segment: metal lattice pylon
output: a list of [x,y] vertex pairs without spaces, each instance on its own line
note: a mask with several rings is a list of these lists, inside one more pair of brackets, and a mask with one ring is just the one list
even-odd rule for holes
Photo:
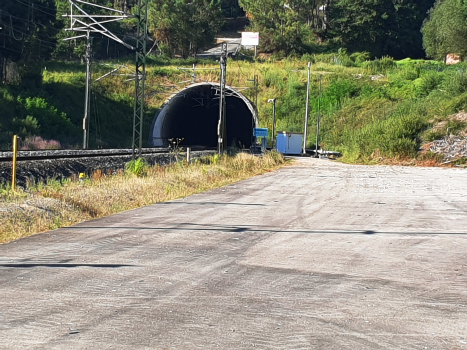
[[[64,29],[67,31],[80,32],[84,32],[84,34],[63,39],[65,41],[81,38],[87,38],[86,51],[86,75],[85,102],[83,122],[83,149],[87,149],[89,145],[90,119],[91,74],[92,60],[92,40],[91,33],[97,33],[117,42],[132,50],[136,50],[136,48],[126,43],[105,27],[106,24],[123,20],[134,16],[118,10],[81,0],[68,0],[70,5],[70,14],[64,14],[63,17],[70,18],[70,28]],[[82,6],[86,6],[92,9],[105,10],[108,14],[91,14],[84,10]]]
[[135,99],[133,123],[133,142],[132,140],[133,157],[141,154],[142,144],[142,139],[144,116],[145,83],[146,75],[147,36],[148,21],[147,18],[149,0],[138,0],[138,22],[136,44],[136,57],[135,64],[136,68],[135,77]]

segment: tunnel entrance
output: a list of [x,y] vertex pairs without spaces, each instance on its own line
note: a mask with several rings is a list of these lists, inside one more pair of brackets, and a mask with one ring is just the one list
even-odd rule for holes
[[[189,146],[216,147],[218,143],[217,131],[219,115],[219,95],[220,85],[216,83],[200,83],[194,84],[175,94],[166,101],[154,118],[150,133],[149,145],[156,147],[167,147],[169,138],[184,138],[181,146]],[[227,145],[248,148],[252,145],[253,128],[258,125],[256,110],[252,102],[235,89],[226,86],[226,113],[227,135]]]

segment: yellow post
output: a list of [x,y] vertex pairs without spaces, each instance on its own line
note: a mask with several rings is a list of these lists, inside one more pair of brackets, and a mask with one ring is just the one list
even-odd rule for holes
[[12,159],[13,163],[12,170],[12,185],[11,187],[14,192],[16,189],[16,185],[17,179],[16,181],[17,167],[17,161],[18,141],[18,137],[19,136],[15,135],[13,137],[13,155]]

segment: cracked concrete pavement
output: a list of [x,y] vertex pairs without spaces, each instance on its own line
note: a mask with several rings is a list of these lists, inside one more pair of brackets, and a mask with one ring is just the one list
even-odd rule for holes
[[459,169],[354,166],[309,158],[297,160],[294,165],[235,184],[172,202],[154,205],[34,236],[0,246],[0,349],[282,349],[467,349],[467,171]]

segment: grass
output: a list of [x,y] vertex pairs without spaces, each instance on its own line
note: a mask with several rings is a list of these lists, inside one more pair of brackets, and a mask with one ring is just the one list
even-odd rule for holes
[[[369,62],[365,53],[348,55],[345,51],[333,54],[304,55],[301,59],[263,60],[250,61],[228,60],[227,84],[234,87],[249,87],[242,93],[257,103],[260,126],[272,129],[272,105],[267,101],[273,98],[277,99],[276,131],[302,132],[304,128],[305,103],[308,61],[312,62],[308,148],[315,148],[318,105],[321,104],[322,126],[320,144],[322,148],[341,152],[346,163],[371,163],[375,161],[373,155],[393,159],[420,157],[419,148],[425,142],[445,136],[447,131],[430,131],[432,126],[429,121],[436,117],[443,119],[467,107],[467,63],[447,67],[443,62],[416,60],[395,61],[387,57]],[[53,63],[42,74],[42,84],[40,90],[0,86],[0,108],[5,111],[0,117],[0,146],[9,144],[13,132],[31,136],[40,136],[45,140],[56,140],[65,145],[79,145],[81,132],[84,79],[84,66],[77,64]],[[118,76],[111,76],[94,84],[91,124],[91,147],[128,147],[131,142],[133,103],[133,84]],[[193,62],[158,58],[149,60],[147,82],[150,89],[161,90],[160,85],[178,85],[181,81],[192,80],[189,74],[178,69],[179,65],[190,69]],[[147,134],[154,115],[169,95],[165,94],[151,94],[146,100],[146,111],[143,140],[147,140]],[[119,73],[132,73],[134,69],[131,63],[118,61],[109,66],[97,65],[93,69],[95,77],[100,76],[117,66],[126,65]],[[206,81],[219,81],[219,70],[198,70],[199,77]],[[54,128],[43,130],[49,120],[60,127],[60,135],[48,135]],[[198,68],[217,68],[219,64],[211,61],[198,61]],[[465,124],[459,124],[449,128],[449,132],[465,129]],[[319,102],[319,79],[322,75],[322,98]],[[259,86],[255,88],[252,78],[259,77]],[[2,138],[2,131],[7,129],[10,134]]]
[[40,184],[36,187],[14,193],[8,189],[0,189],[0,207],[2,211],[0,226],[0,242],[7,242],[41,232],[71,225],[88,220],[102,217],[152,204],[180,198],[229,184],[276,169],[286,162],[279,153],[272,152],[261,158],[243,153],[232,156],[213,156],[202,158],[190,164],[183,162],[176,163],[169,166],[159,166],[147,168],[145,173],[132,171],[138,167],[133,164],[129,166],[129,170],[113,176],[107,176],[98,170],[91,177],[81,182],[77,180],[67,180],[63,182],[50,181],[46,184]]

